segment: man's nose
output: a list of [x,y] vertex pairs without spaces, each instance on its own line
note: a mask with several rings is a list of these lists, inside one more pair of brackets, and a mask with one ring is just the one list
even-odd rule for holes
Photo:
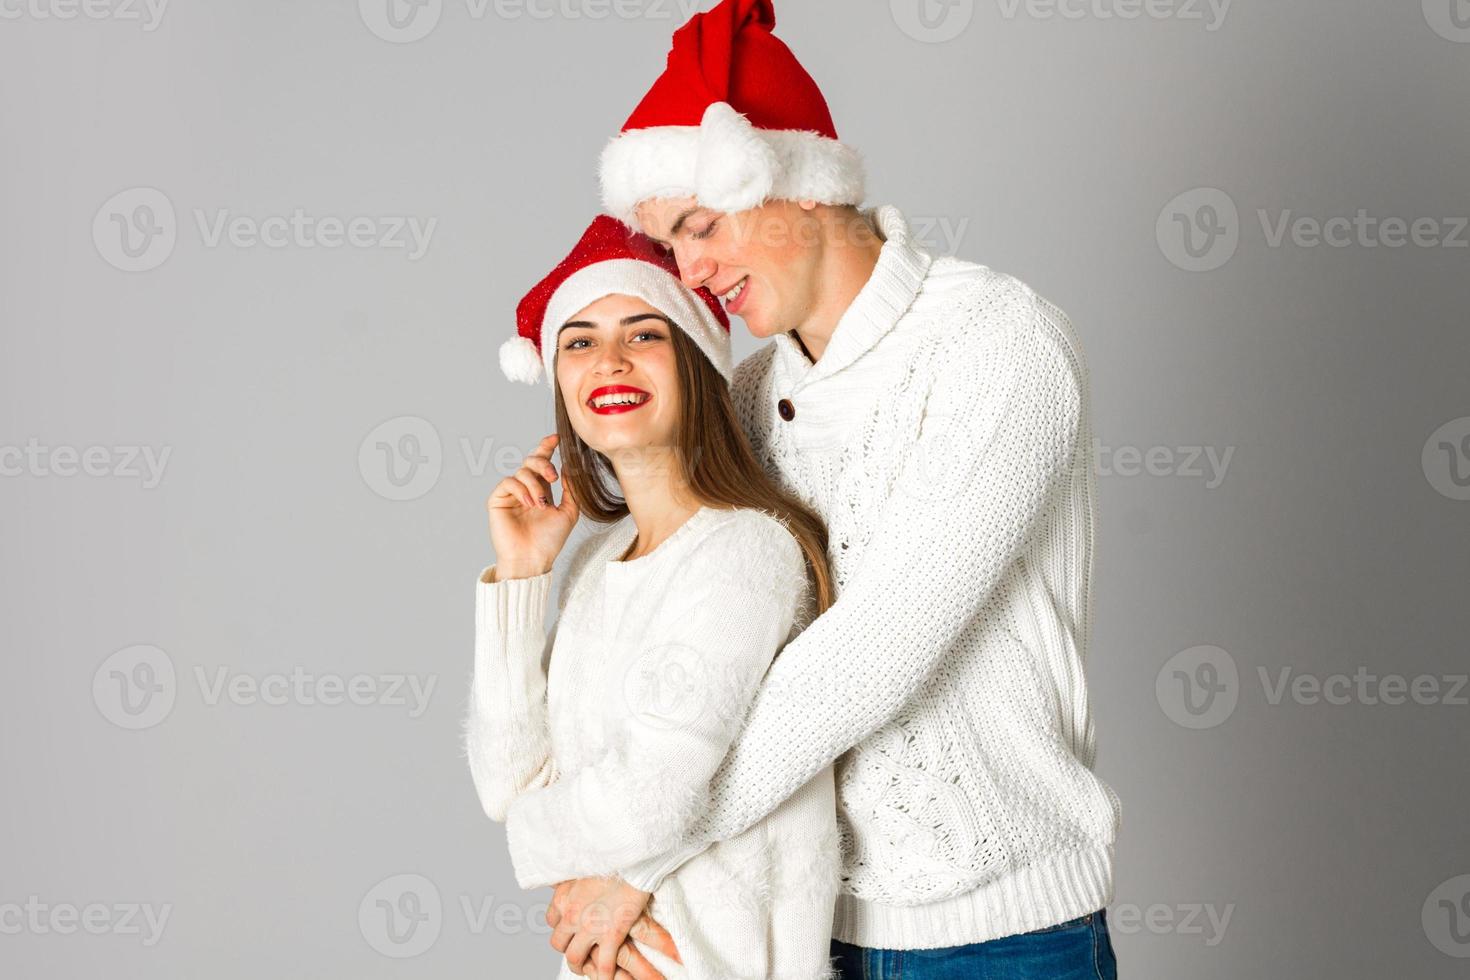
[[705,284],[715,273],[717,264],[694,249],[681,250],[677,248],[675,256],[680,273],[681,281],[690,288],[697,288]]

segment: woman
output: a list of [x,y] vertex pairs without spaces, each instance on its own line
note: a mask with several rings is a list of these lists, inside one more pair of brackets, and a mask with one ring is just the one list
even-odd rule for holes
[[[683,287],[672,259],[658,245],[605,216],[595,219],[570,255],[520,302],[517,337],[501,349],[501,367],[514,379],[533,382],[544,374],[555,394],[556,428],[492,494],[487,505],[496,564],[484,570],[477,586],[476,663],[466,743],[475,785],[488,816],[504,822],[519,885],[532,888],[590,875],[615,875],[637,888],[640,872],[668,869],[640,863],[672,852],[705,803],[708,781],[721,762],[770,663],[787,640],[831,603],[825,528],[810,510],[774,485],[760,469],[735,418],[729,392],[729,322],[715,297]],[[678,959],[632,937],[626,948],[637,967],[693,980],[813,980],[830,977],[830,932],[840,867],[831,766],[826,767],[765,820],[685,861],[654,890],[648,912],[670,932]],[[582,513],[604,527],[570,552],[551,636],[542,628],[554,563]],[[619,949],[594,949],[589,965],[611,977]],[[561,479],[562,500],[553,504],[551,484]],[[561,473],[549,458],[561,450]],[[559,977],[576,976],[563,961]]]

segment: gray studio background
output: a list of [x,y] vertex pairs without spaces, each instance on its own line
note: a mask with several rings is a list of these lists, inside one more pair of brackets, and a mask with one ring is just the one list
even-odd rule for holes
[[[475,573],[490,560],[483,499],[551,425],[549,392],[505,383],[495,361],[519,295],[568,248],[597,206],[594,157],[656,75],[690,0],[254,2],[0,1],[0,447],[5,658],[0,683],[0,973],[13,978],[543,978],[556,971],[541,915],[550,890],[517,890],[499,826],[481,814],[458,744],[470,664]],[[1470,9],[1463,0],[1417,2],[1034,0],[778,0],[778,30],[826,90],[840,133],[868,158],[871,202],[900,204],[929,246],[1018,275],[1071,315],[1090,361],[1100,477],[1096,625],[1090,668],[1103,774],[1125,802],[1112,930],[1125,977],[1154,979],[1463,977],[1470,965],[1466,582],[1470,564],[1470,129]],[[737,355],[755,349],[737,320]]]

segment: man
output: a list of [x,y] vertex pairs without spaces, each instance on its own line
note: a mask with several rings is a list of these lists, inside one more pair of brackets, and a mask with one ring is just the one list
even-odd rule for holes
[[831,945],[837,968],[848,977],[905,977],[1112,978],[1116,970],[1103,911],[1111,898],[1119,800],[1091,771],[1096,746],[1083,671],[1091,616],[1093,475],[1086,364],[1066,315],[1012,276],[919,248],[897,208],[861,209],[864,179],[859,156],[839,142],[821,92],[773,31],[770,0],[727,0],[677,31],[667,68],[601,157],[603,199],[610,212],[671,248],[686,284],[708,287],[767,344],[739,365],[731,392],[753,447],[767,469],[826,519],[838,600],[780,653],[710,789],[709,806],[683,837],[616,878],[583,878],[559,883],[547,918],[573,972],[603,979],[657,976],[626,936],[658,945],[661,931],[644,912],[651,891],[688,856],[753,824],[834,759],[844,868]]

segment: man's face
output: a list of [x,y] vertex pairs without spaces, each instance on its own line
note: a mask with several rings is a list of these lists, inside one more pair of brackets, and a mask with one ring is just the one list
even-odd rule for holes
[[728,313],[741,317],[752,335],[763,339],[800,326],[809,315],[817,299],[817,274],[824,246],[821,223],[810,202],[773,201],[756,208],[738,212],[722,212],[698,205],[693,197],[652,199],[640,203],[635,213],[643,232],[672,250],[683,281],[692,288],[704,286],[722,300]]

